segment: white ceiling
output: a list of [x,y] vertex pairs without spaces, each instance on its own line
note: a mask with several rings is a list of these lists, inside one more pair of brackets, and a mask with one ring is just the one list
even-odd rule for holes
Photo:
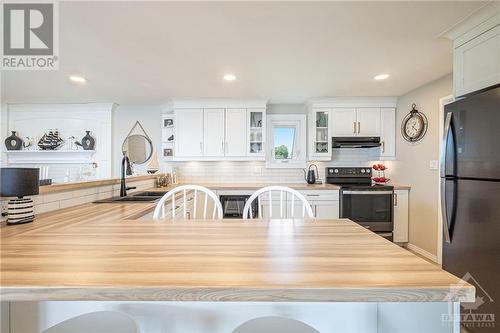
[[[60,2],[60,71],[11,71],[2,73],[2,99],[7,102],[67,102],[112,101],[122,104],[137,103],[156,104],[175,97],[265,97],[276,103],[300,103],[311,97],[336,96],[398,96],[452,71],[452,42],[438,35],[483,6],[485,2],[445,2],[214,2]],[[86,85],[78,85],[67,80],[70,74],[82,74],[89,80]],[[373,81],[373,75],[387,72],[392,76],[384,82]],[[222,80],[224,73],[237,74],[237,81],[229,83]]]

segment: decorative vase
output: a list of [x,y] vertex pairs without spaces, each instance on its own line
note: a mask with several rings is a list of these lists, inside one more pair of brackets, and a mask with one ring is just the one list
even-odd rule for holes
[[5,143],[7,150],[19,150],[22,148],[23,140],[16,135],[16,131],[11,131],[12,133],[13,134],[5,139]]
[[84,150],[94,150],[95,144],[95,139],[90,135],[90,131],[86,131],[86,135],[81,139],[81,144]]

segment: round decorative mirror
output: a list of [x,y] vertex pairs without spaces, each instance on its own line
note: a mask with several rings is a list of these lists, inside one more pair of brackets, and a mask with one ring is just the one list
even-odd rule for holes
[[142,164],[148,161],[151,157],[153,153],[153,145],[151,140],[147,137],[143,135],[137,134],[133,134],[127,136],[124,141],[122,147],[122,153],[127,156],[128,156],[130,163],[137,164]]

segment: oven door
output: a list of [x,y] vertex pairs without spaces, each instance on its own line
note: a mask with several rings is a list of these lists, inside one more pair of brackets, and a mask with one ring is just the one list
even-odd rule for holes
[[348,218],[377,233],[393,231],[393,191],[387,190],[369,190],[341,189],[340,217],[344,218]]

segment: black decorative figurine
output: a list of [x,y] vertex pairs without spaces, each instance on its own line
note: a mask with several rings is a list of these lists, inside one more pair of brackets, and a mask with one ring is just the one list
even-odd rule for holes
[[86,131],[86,135],[81,139],[81,144],[84,150],[94,150],[95,144],[95,139],[90,135],[90,131]]
[[16,131],[11,131],[12,133],[13,134],[5,139],[5,143],[7,150],[20,150],[22,147],[23,140],[20,138],[16,135]]

